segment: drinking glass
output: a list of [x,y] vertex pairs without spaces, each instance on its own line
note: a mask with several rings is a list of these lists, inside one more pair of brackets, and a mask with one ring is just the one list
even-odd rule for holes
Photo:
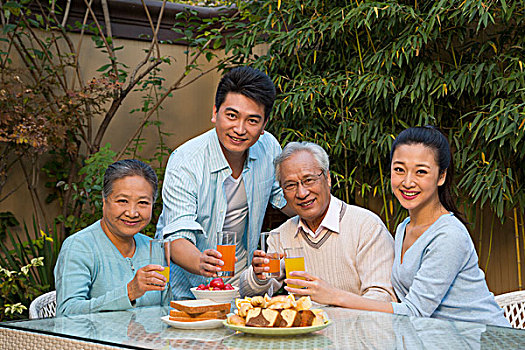
[[[290,273],[294,271],[306,271],[305,267],[305,263],[304,252],[302,247],[295,247],[291,248],[284,248],[285,257],[285,261],[286,279],[300,279],[305,280],[305,278],[301,277],[294,276],[290,276]],[[305,287],[292,284],[287,285],[292,288],[296,288],[300,289]]]
[[219,231],[217,234],[217,250],[221,253],[222,257],[221,259],[225,264],[221,267],[221,271],[218,271],[217,274],[220,277],[233,277],[235,273],[235,263],[236,241],[236,232],[232,231]]
[[164,270],[157,272],[167,278],[167,285],[169,284],[170,268],[170,241],[165,239],[151,239],[150,242],[150,248],[149,263],[163,266]]
[[261,250],[265,252],[266,256],[269,260],[269,264],[263,264],[263,267],[269,267],[269,271],[262,272],[266,278],[276,278],[280,276],[280,258],[279,254],[280,240],[280,233],[273,231],[271,232],[262,232],[260,239],[261,246]]

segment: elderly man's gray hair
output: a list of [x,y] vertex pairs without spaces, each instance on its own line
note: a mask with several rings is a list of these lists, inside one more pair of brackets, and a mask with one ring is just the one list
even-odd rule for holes
[[289,142],[284,148],[282,152],[279,156],[275,158],[274,162],[275,170],[275,177],[279,183],[281,179],[280,168],[282,163],[294,154],[298,152],[305,151],[310,153],[314,158],[317,161],[318,165],[322,170],[324,174],[327,174],[329,170],[329,159],[328,155],[324,149],[320,146],[314,143],[310,142]]

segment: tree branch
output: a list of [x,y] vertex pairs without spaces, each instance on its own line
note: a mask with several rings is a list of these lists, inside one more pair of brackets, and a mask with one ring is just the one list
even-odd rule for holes
[[[173,91],[179,88],[181,83],[186,76],[187,78],[187,70],[181,74],[181,75],[168,89],[146,115],[143,119],[136,131],[128,140],[126,144],[117,156],[117,160],[121,158],[131,143],[137,136],[147,121],[150,117],[164,101],[169,95]],[[207,41],[198,51],[194,56],[187,66],[192,66],[197,60],[204,52],[215,39],[213,38]],[[218,31],[218,33],[222,33],[227,28],[223,25]],[[236,17],[239,13],[237,10],[232,17]]]

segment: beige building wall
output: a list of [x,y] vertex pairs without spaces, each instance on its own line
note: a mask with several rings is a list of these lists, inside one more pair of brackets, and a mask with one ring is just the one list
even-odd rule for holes
[[[217,70],[213,70],[189,85],[173,92],[173,96],[166,99],[158,112],[158,119],[163,123],[161,131],[172,134],[165,138],[165,143],[170,149],[174,149],[189,139],[213,127],[211,120],[215,92],[220,76]],[[144,116],[141,112],[131,113],[131,110],[142,106],[142,97],[145,92],[131,92],[123,102],[105,134],[101,146],[110,143],[111,149],[117,152],[121,151],[131,136],[137,131]],[[20,222],[25,221],[28,225],[32,225],[33,215],[33,208],[30,193],[27,188],[21,168],[17,166],[13,170],[4,189],[4,195],[8,191],[21,185],[18,190],[7,199],[0,203],[0,212],[11,211]],[[161,75],[165,80],[166,89],[183,74],[186,63],[186,46],[161,44],[161,55],[170,57],[171,64],[161,64]],[[84,36],[80,54],[80,65],[83,76],[86,82],[102,74],[96,70],[108,62],[106,55],[99,50],[95,49],[92,41],[88,36]],[[143,58],[145,54],[143,50],[149,46],[149,42],[120,39],[116,39],[114,43],[116,47],[123,46],[122,50],[117,51],[117,57],[119,61],[126,64],[130,73]],[[159,141],[158,133],[156,127],[147,127],[141,136],[147,140],[139,156],[147,158],[154,154]],[[53,218],[60,213],[58,203],[54,202],[50,205],[43,204],[46,222],[51,225]],[[43,188],[46,180],[40,171],[40,177],[35,180],[34,184],[39,190],[39,196],[42,203],[50,191]],[[209,63],[202,58],[197,62],[202,63],[202,72],[212,68],[215,62]],[[94,128],[96,132],[104,116],[94,119]],[[188,81],[200,73],[196,71],[190,74],[184,81]],[[77,46],[80,35],[70,34]],[[41,168],[45,160],[44,156],[36,167]],[[151,119],[155,120],[157,116],[153,114]]]

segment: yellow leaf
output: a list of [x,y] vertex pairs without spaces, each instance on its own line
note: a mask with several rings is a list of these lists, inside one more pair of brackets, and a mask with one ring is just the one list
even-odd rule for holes
[[281,0],[278,0],[277,7],[278,11],[280,9],[281,5]]
[[316,62],[316,60],[317,52],[318,51],[314,50],[313,59],[314,65]]
[[481,154],[482,162],[485,163],[486,162],[484,153],[482,152]]
[[523,71],[523,65],[522,61],[519,60],[518,62],[520,67],[520,70]]
[[522,126],[523,127],[525,123],[525,118],[524,118],[521,123],[518,129],[521,130]]
[[390,215],[393,215],[393,204],[392,200],[389,200],[389,205]]
[[378,186],[374,187],[373,196],[374,198],[376,195],[377,191],[377,187]]
[[374,7],[375,15],[376,13],[376,18],[378,18],[378,8],[376,7]]
[[497,48],[494,43],[490,42],[489,44],[493,49],[495,53],[496,55],[497,53]]

